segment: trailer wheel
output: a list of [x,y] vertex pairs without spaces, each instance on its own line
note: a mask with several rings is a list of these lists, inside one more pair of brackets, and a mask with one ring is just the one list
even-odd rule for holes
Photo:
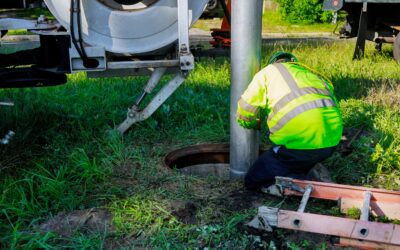
[[398,33],[395,39],[393,46],[393,53],[394,59],[398,62],[396,63],[400,63],[400,33]]

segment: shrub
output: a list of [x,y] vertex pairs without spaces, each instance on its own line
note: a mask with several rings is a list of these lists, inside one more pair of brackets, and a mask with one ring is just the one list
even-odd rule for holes
[[331,12],[322,10],[322,0],[276,0],[279,4],[279,10],[283,18],[291,23],[301,23],[305,24],[320,23],[326,23],[331,21],[333,16]]

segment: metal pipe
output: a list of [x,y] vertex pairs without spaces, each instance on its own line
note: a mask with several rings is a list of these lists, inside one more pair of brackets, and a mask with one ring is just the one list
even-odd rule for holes
[[298,208],[297,212],[303,213],[304,212],[306,207],[311,194],[313,190],[313,186],[311,185],[307,185],[301,201],[299,208]]
[[0,106],[11,106],[9,107],[14,106],[14,102],[8,101],[0,101]]
[[374,39],[374,42],[379,43],[394,43],[395,41],[395,37],[378,37]]
[[112,62],[108,62],[107,64],[107,68],[110,69],[131,69],[148,68],[169,67],[177,67],[181,64],[179,60],[154,60],[152,61],[128,61]]
[[370,191],[366,191],[364,194],[364,198],[363,205],[361,211],[360,220],[363,221],[368,221],[369,217],[370,204],[372,196],[372,193]]
[[258,156],[258,152],[259,144],[258,140],[259,136],[257,131],[245,129],[239,126],[236,121],[237,103],[241,95],[246,89],[255,74],[260,70],[261,54],[261,40],[262,8],[263,0],[232,0],[232,20],[231,31],[232,35],[231,60],[231,92],[230,103],[231,107],[230,114],[230,172],[231,178],[241,178],[246,174],[249,168]]
[[160,81],[162,77],[165,73],[167,69],[168,68],[156,68],[151,75],[147,83],[143,89],[143,90],[137,98],[134,106],[138,108],[146,96],[151,93]]

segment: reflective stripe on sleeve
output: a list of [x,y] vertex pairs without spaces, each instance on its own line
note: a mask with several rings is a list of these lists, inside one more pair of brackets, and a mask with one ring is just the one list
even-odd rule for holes
[[248,112],[255,114],[257,114],[258,110],[258,108],[252,105],[245,101],[241,98],[240,99],[238,103],[242,109]]
[[336,106],[334,101],[330,99],[318,99],[320,100],[316,100],[302,104],[298,106],[283,116],[274,126],[269,129],[271,134],[272,133],[276,132],[279,130],[284,126],[291,120],[302,113],[313,109],[325,107],[332,107]]

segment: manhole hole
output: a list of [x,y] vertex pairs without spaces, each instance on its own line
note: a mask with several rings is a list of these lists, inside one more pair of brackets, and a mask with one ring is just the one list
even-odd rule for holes
[[164,162],[165,166],[172,169],[176,169],[183,174],[196,176],[206,178],[212,176],[221,179],[229,179],[229,144],[201,144],[182,148],[171,152],[165,157]]
[[[188,175],[192,175],[200,177],[209,177],[211,176],[226,180],[230,178],[229,169],[229,144],[200,144],[179,149],[171,152],[165,156],[164,163],[165,166],[172,169],[176,169],[183,174]],[[262,150],[258,153],[262,154],[264,151]]]

